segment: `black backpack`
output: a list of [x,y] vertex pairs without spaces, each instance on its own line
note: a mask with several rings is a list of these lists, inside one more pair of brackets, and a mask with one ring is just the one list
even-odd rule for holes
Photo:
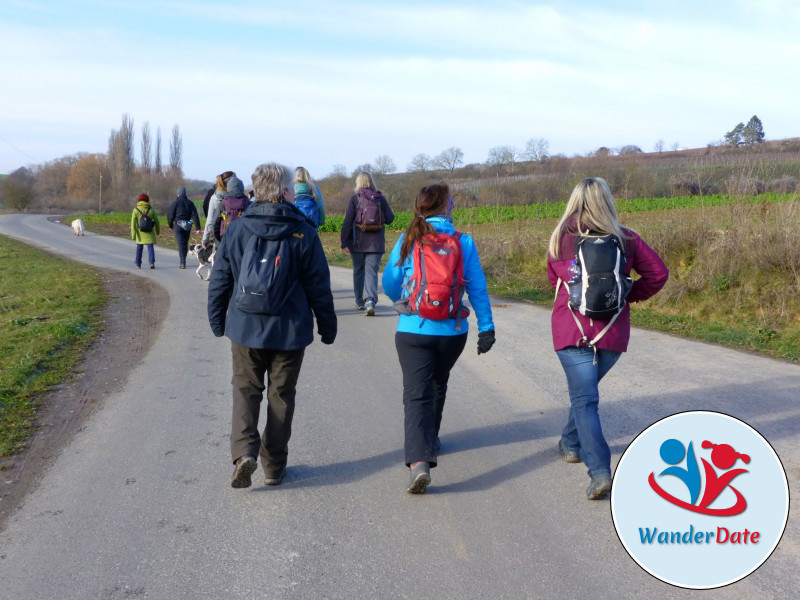
[[154,227],[154,221],[149,215],[150,208],[146,209],[144,213],[136,207],[136,211],[140,214],[139,226],[139,230],[146,233],[152,231]]
[[579,276],[571,278],[567,283],[570,294],[570,307],[585,316],[595,319],[604,319],[613,317],[621,311],[625,305],[625,299],[631,290],[632,282],[631,278],[625,274],[625,251],[616,235],[576,235],[575,246],[576,263],[580,271]]
[[253,235],[247,243],[243,253],[237,284],[233,296],[233,301],[242,312],[263,315],[278,315],[298,281],[297,268],[293,260],[288,236],[278,239],[272,239]]

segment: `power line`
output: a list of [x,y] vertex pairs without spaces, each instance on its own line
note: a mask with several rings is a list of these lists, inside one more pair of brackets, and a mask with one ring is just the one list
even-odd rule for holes
[[38,160],[17,147],[13,144],[1,136],[0,135],[0,140],[4,142],[9,146],[15,150],[22,154],[31,160],[35,162],[39,162]]

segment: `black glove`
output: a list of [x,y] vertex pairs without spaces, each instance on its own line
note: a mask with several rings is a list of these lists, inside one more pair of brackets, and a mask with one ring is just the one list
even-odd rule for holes
[[321,342],[324,344],[329,345],[333,344],[335,339],[335,335],[322,335],[321,338]]
[[479,333],[478,336],[477,347],[478,347],[477,351],[478,355],[486,353],[491,349],[495,342],[495,330],[488,330]]

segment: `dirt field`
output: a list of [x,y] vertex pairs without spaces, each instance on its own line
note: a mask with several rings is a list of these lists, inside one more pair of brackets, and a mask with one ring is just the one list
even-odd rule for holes
[[[10,457],[0,458],[0,528],[29,491],[34,488],[39,478],[91,412],[99,406],[104,398],[122,385],[130,369],[140,361],[156,339],[169,308],[169,296],[161,286],[142,285],[142,278],[132,274],[106,270],[103,274],[104,285],[109,295],[109,303],[104,311],[104,329],[90,347],[83,361],[78,366],[74,377],[52,389],[42,402],[35,432],[24,450]],[[154,326],[142,327],[146,318]]]

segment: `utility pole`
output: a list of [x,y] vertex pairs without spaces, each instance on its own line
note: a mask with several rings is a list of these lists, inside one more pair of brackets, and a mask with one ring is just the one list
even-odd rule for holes
[[99,192],[99,206],[98,213],[99,215],[102,211],[102,172],[99,176],[100,181]]

